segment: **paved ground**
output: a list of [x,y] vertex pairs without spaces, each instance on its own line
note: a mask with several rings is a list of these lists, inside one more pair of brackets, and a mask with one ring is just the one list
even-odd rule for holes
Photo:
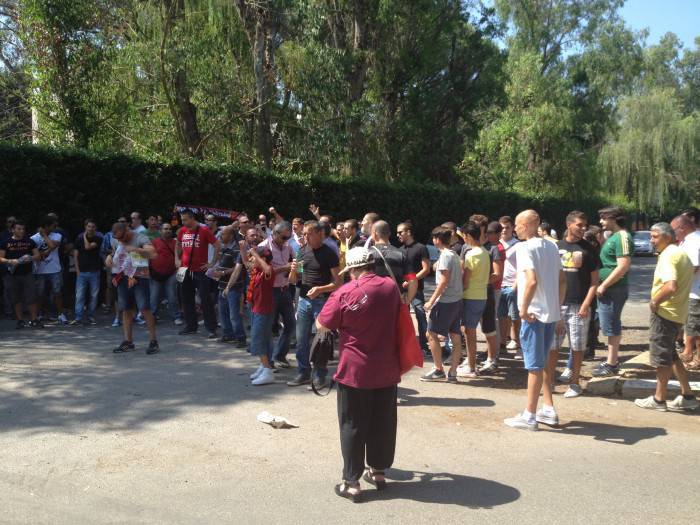
[[[504,428],[501,421],[523,408],[522,372],[514,361],[505,372],[514,380],[481,379],[458,385],[420,383],[415,371],[401,383],[398,447],[391,485],[382,495],[367,489],[366,503],[355,505],[332,494],[341,469],[334,395],[324,398],[279,384],[256,388],[246,378],[255,364],[244,352],[208,342],[202,336],[180,339],[172,328],[161,325],[161,355],[145,356],[146,333],[138,330],[138,353],[114,356],[109,349],[120,340],[116,330],[104,327],[72,329],[51,326],[42,331],[15,332],[8,322],[0,324],[0,497],[3,523],[337,523],[355,521],[432,523],[599,522],[692,523],[698,518],[697,475],[700,468],[699,415],[644,412],[623,399],[585,397],[573,400],[557,399],[563,427],[532,433]],[[624,313],[630,341],[643,342],[646,319],[645,301],[653,260],[635,260],[633,300]],[[276,430],[255,421],[262,409],[285,416],[300,425],[299,429]]]

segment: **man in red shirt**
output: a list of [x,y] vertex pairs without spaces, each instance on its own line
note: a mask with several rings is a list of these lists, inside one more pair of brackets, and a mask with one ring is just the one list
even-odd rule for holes
[[182,314],[178,305],[175,257],[176,242],[173,236],[173,227],[168,223],[163,223],[160,230],[159,237],[153,238],[152,244],[156,251],[156,258],[150,260],[150,298],[151,310],[155,316],[164,294],[168,302],[168,307],[176,325],[183,325]]
[[[197,317],[195,305],[195,289],[199,295],[204,317],[204,323],[210,339],[216,339],[217,321],[213,303],[209,291],[210,286],[206,271],[215,266],[219,258],[221,245],[209,228],[199,223],[191,210],[184,210],[181,214],[183,226],[178,232],[175,254],[175,264],[177,268],[186,268],[187,272],[181,284],[182,299],[185,321],[185,328],[178,333],[182,336],[197,333]],[[215,251],[211,263],[208,263],[208,249],[210,245],[214,245]]]

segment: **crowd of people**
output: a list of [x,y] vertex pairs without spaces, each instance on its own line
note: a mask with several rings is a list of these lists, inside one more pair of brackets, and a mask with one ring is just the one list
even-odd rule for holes
[[[391,465],[395,448],[397,388],[400,377],[396,329],[401,308],[411,308],[417,328],[416,342],[433,364],[419,380],[453,383],[496,373],[504,356],[522,360],[528,376],[524,410],[503,423],[512,428],[536,430],[539,424],[559,425],[552,392],[557,381],[568,385],[564,399],[582,395],[580,380],[583,359],[594,357],[599,334],[607,338],[607,354],[591,375],[601,377],[618,375],[623,309],[628,297],[628,279],[634,247],[623,210],[612,206],[599,211],[599,227],[580,210],[568,213],[561,237],[532,210],[492,220],[474,213],[461,228],[449,221],[432,229],[428,246],[416,241],[411,220],[396,225],[394,244],[390,225],[376,213],[337,222],[311,204],[312,219],[293,218],[289,223],[273,207],[253,221],[243,212],[221,227],[217,215],[207,213],[203,225],[189,208],[181,211],[177,221],[165,222],[157,215],[149,215],[145,226],[138,211],[118,218],[103,235],[93,219],[84,219],[84,230],[71,241],[55,214],[47,214],[31,236],[25,223],[11,216],[0,238],[4,313],[16,320],[16,328],[42,328],[47,320],[73,326],[94,324],[100,296],[104,297],[103,308],[114,310],[113,328],[121,326],[123,336],[114,353],[134,352],[133,324],[146,324],[150,341],[145,353],[158,354],[157,323],[169,317],[183,337],[196,335],[202,326],[208,338],[246,350],[258,360],[250,381],[257,386],[274,383],[275,368],[291,368],[287,353],[295,345],[297,373],[286,385],[322,388],[330,384],[326,367],[311,365],[310,351],[314,334],[332,331],[339,334],[339,360],[334,379],[338,386],[338,412],[344,461],[343,482],[335,488],[338,495],[357,499],[366,456],[369,467],[363,478],[380,489],[385,485],[384,470]],[[700,211],[692,207],[671,220],[651,226],[651,241],[658,255],[650,296],[649,347],[651,365],[657,369],[656,394],[634,402],[638,407],[660,411],[697,409],[698,403],[689,385],[687,369],[700,369]],[[66,283],[74,277],[73,319],[66,310]],[[557,376],[558,355],[566,338],[569,352],[566,368]],[[667,401],[668,381],[673,374],[680,382],[681,394]],[[436,285],[428,298],[425,293],[425,281],[434,272]],[[477,351],[477,330],[480,326],[486,342],[485,352]]]

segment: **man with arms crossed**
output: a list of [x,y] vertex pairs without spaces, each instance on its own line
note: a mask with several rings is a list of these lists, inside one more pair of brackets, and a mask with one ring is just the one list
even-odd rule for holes
[[[523,412],[503,421],[508,427],[537,431],[538,423],[558,425],[558,417],[554,409],[552,395],[552,375],[546,372],[548,356],[555,334],[555,329],[560,319],[560,306],[563,302],[566,290],[566,282],[557,248],[553,243],[538,237],[537,232],[540,221],[539,216],[534,210],[526,210],[516,217],[515,226],[518,237],[524,241],[519,243],[517,256],[518,264],[517,282],[518,304],[521,320],[520,338],[525,368],[528,372],[526,408]],[[537,412],[538,399],[542,389],[544,396],[543,408]]]

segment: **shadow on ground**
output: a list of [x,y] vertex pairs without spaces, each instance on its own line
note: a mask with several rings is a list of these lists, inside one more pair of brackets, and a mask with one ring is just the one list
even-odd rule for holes
[[397,500],[407,500],[425,503],[435,503],[462,506],[475,509],[483,508],[487,509],[513,502],[520,498],[520,491],[513,487],[497,482],[480,478],[447,473],[438,473],[416,472],[391,468],[385,472],[388,481],[386,489],[382,491],[370,490],[363,492],[364,501]]
[[657,427],[631,427],[584,421],[572,421],[559,428],[561,433],[582,436],[589,436],[598,441],[604,441],[610,443],[629,445],[633,445],[641,441],[667,435],[667,430]]

